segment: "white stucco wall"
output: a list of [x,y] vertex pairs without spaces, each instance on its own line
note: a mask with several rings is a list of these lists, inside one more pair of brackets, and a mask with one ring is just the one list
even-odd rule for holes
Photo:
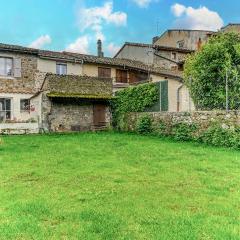
[[30,103],[32,107],[32,111],[21,111],[20,108],[20,100],[23,99],[29,99],[33,96],[30,94],[14,94],[4,93],[0,93],[0,98],[7,98],[11,99],[11,120],[21,121],[25,121],[30,119],[33,118],[38,121],[38,117],[40,112],[41,107],[41,103],[40,99],[35,99],[33,103],[32,100]]
[[168,82],[168,94],[169,108],[169,112],[177,112],[178,110],[178,88],[180,88],[179,95],[180,93],[180,97],[179,110],[180,112],[187,111],[191,111],[195,110],[194,104],[192,100],[189,95],[189,92],[186,86],[182,86],[182,83],[177,80],[169,78],[165,78],[160,76],[155,75],[151,75],[152,81],[155,82],[163,81],[167,80]]

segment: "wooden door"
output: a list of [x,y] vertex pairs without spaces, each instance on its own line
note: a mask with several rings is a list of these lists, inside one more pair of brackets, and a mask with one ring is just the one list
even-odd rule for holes
[[105,125],[106,119],[106,106],[102,104],[95,104],[93,107],[93,121],[95,126],[98,126]]

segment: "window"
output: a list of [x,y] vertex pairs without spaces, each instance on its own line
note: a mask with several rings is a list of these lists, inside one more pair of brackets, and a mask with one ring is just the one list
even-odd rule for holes
[[30,111],[30,100],[28,99],[21,99],[20,102],[20,111]]
[[132,84],[130,83],[135,83],[147,81],[149,76],[148,75],[147,73],[140,72],[136,71],[133,71],[129,72],[129,83]]
[[11,99],[4,98],[0,98],[0,122],[11,119]]
[[122,70],[118,69],[116,71],[116,82],[119,83],[128,83],[128,74],[126,70]]
[[176,52],[172,52],[172,60],[177,60],[177,53]]
[[66,75],[67,73],[67,64],[63,63],[57,63],[56,68],[56,73],[59,75]]
[[177,48],[184,48],[184,40],[180,41],[178,41],[177,44]]
[[12,76],[13,74],[13,59],[11,58],[0,57],[0,75],[3,76]]
[[98,77],[101,78],[111,78],[111,68],[107,68],[99,67],[98,70]]

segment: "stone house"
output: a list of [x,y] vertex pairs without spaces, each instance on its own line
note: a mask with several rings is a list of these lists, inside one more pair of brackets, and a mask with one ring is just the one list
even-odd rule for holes
[[181,104],[181,110],[189,110],[188,98],[183,99],[180,105],[179,101],[180,97],[177,96],[178,90],[182,85],[181,81],[181,77],[178,73],[161,69],[157,67],[148,65],[141,62],[128,59],[107,58],[102,56],[96,56],[65,52],[58,52],[41,50],[12,45],[0,44],[0,131],[14,132],[15,127],[19,129],[23,132],[37,132],[39,128],[48,131],[62,131],[92,129],[103,126],[104,127],[109,126],[110,120],[109,100],[113,95],[115,91],[133,85],[148,82],[156,82],[167,81],[167,90],[168,111],[177,111]]

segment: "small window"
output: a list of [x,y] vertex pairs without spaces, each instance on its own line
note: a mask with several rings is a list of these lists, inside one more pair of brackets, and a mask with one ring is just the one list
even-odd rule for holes
[[172,60],[177,60],[177,53],[176,52],[172,52]]
[[63,63],[57,63],[56,68],[56,74],[59,75],[66,75],[67,73],[67,64]]
[[178,41],[177,44],[177,48],[184,48],[184,43],[185,45],[184,40],[181,41]]
[[12,76],[13,74],[13,59],[11,58],[0,57],[0,75],[3,76]]
[[98,77],[101,78],[111,78],[111,68],[107,68],[99,67],[98,70]]
[[11,99],[4,98],[0,98],[0,122],[4,122],[3,121],[11,119]]
[[28,99],[21,99],[20,102],[20,110],[23,111],[30,111],[30,100]]

